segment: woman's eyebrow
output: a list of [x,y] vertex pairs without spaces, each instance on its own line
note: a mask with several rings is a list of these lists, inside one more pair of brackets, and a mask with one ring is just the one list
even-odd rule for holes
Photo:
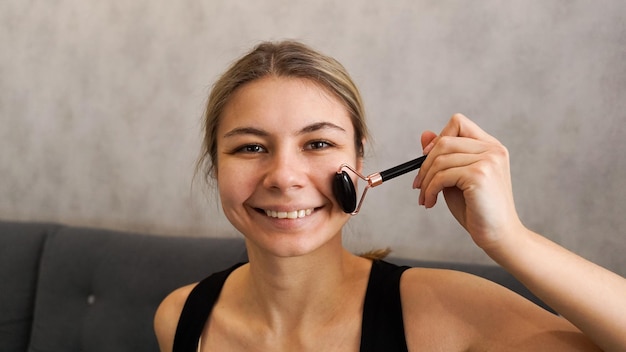
[[257,128],[251,127],[237,127],[239,128],[235,128],[228,132],[223,135],[224,138],[230,137],[238,135],[246,135],[246,134],[264,137],[269,135],[269,133],[263,130]]
[[[237,127],[225,133],[223,136],[225,138],[231,137],[239,135],[253,135],[263,137],[269,136],[269,133],[266,131],[258,128],[252,127]],[[306,126],[296,133],[299,135],[301,135],[325,129],[332,129],[343,132],[347,132],[345,129],[335,124],[328,122],[318,122]]]
[[346,132],[347,131],[343,128],[339,126],[329,122],[317,122],[319,123],[314,123],[305,127],[301,129],[298,133],[300,135],[313,132],[324,129],[332,129],[337,130],[342,132]]

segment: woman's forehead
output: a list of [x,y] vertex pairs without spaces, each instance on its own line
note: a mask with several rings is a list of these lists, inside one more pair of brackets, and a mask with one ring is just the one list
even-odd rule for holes
[[224,108],[218,131],[218,137],[222,137],[225,133],[238,128],[257,128],[261,130],[290,132],[299,132],[309,130],[314,126],[336,127],[353,136],[353,128],[349,113],[342,101],[317,83],[307,79],[269,76],[249,83],[238,89]]

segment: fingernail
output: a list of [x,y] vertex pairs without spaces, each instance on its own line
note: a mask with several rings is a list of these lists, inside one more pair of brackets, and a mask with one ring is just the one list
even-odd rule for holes
[[429,153],[433,148],[434,147],[434,143],[432,142],[426,146],[423,151],[423,152],[425,155]]

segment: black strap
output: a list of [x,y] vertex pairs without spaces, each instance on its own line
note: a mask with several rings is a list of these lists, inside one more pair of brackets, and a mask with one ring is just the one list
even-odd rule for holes
[[[374,261],[372,267],[365,298],[362,321],[361,341],[360,352],[398,351],[408,351],[404,329],[400,291],[400,279],[407,266],[399,266],[383,261]],[[213,274],[200,282],[191,291],[184,306],[179,319],[174,341],[173,352],[197,352],[198,342],[207,320],[228,276],[244,263],[239,263],[224,271]]]
[[360,352],[384,352],[408,351],[404,329],[400,290],[400,279],[407,266],[399,266],[380,260],[373,262],[364,303],[363,314]]
[[198,347],[198,343],[206,322],[211,314],[212,309],[218,298],[225,282],[227,278],[233,271],[245,263],[239,263],[226,270],[213,274],[200,282],[192,289],[186,301],[180,316],[174,340],[173,352],[196,352]]

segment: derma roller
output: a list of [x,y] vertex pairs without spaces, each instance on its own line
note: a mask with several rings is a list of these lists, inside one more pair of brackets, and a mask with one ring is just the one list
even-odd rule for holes
[[[347,164],[342,164],[333,179],[333,191],[334,195],[344,212],[355,215],[359,212],[368,189],[375,187],[386,181],[414,170],[419,169],[426,158],[426,155],[420,157],[383,171],[364,176]],[[346,168],[368,183],[363,191],[357,207],[356,189],[352,180],[345,170]]]

